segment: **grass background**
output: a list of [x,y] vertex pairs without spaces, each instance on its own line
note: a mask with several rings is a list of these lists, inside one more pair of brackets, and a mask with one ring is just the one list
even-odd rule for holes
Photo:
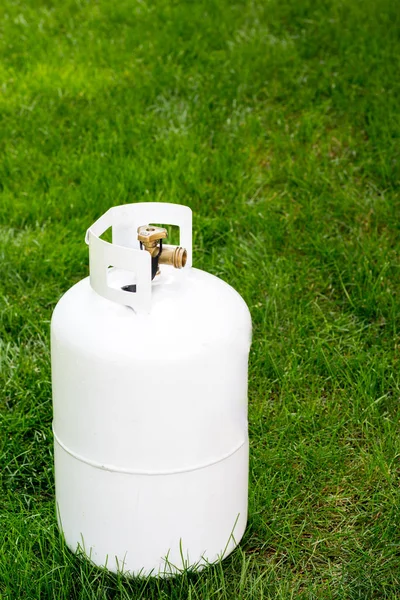
[[[110,0],[5,0],[0,7],[0,114],[1,118],[0,291],[1,384],[0,411],[0,598],[5,599],[253,599],[400,598],[399,465],[399,179],[400,11],[396,1],[352,0],[178,1]],[[198,575],[188,574],[171,581],[125,580],[100,571],[67,552],[55,526],[52,458],[49,317],[60,295],[89,272],[84,230],[111,205],[148,199],[188,204],[195,212],[195,265],[229,281],[246,299],[253,317],[254,339],[250,362],[249,412],[251,448],[249,527],[239,549],[222,563]]]

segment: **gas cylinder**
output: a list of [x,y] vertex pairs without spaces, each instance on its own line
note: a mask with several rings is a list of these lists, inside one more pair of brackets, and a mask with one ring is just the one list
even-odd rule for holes
[[[132,576],[170,576],[188,569],[199,569],[226,557],[237,546],[246,528],[247,515],[248,461],[247,405],[248,356],[251,342],[251,318],[244,300],[231,286],[215,276],[192,267],[192,212],[188,207],[174,204],[146,202],[112,207],[89,228],[85,237],[89,247],[90,276],[77,283],[62,296],[54,311],[51,323],[51,345],[56,502],[58,523],[69,548],[86,556],[96,565]],[[180,246],[166,245],[167,225],[179,226]],[[112,243],[101,236],[111,228]]]

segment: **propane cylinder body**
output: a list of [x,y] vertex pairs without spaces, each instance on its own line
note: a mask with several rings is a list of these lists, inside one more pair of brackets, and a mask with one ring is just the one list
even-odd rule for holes
[[[247,365],[251,334],[251,321],[246,304],[233,288],[214,276],[190,267],[179,271],[164,265],[161,274],[153,284],[151,310],[145,314],[101,296],[91,287],[89,277],[76,284],[61,298],[53,314],[51,329],[51,345],[54,415],[56,500],[59,524],[71,551],[81,549],[95,564],[133,575],[171,575],[189,567],[199,567],[227,556],[242,538],[247,518],[248,447],[247,424]],[[108,269],[109,284],[118,290],[129,282],[130,274],[120,268]]]

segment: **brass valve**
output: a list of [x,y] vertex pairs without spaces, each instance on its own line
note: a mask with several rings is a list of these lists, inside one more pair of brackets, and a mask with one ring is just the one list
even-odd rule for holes
[[187,250],[179,246],[167,245],[163,245],[163,240],[169,235],[165,228],[148,225],[138,227],[138,239],[142,248],[148,251],[152,257],[152,278],[159,273],[158,264],[164,264],[171,265],[179,269],[185,266],[187,258]]

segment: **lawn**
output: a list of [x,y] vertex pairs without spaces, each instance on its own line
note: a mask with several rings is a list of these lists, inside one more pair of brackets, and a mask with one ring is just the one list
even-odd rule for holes
[[[400,597],[400,522],[399,299],[400,63],[400,7],[395,1],[353,0],[175,1],[119,0],[5,0],[0,7],[1,98],[0,225],[0,381],[0,599],[182,599],[379,599]],[[55,523],[52,453],[49,322],[59,296],[88,273],[88,256],[84,238],[86,228],[111,205],[148,200],[184,203],[194,210],[194,264],[233,284],[250,306],[254,330],[249,374],[250,486],[248,529],[240,546],[227,560],[198,574],[187,573],[173,580],[130,580],[110,575],[69,553],[63,544]]]

